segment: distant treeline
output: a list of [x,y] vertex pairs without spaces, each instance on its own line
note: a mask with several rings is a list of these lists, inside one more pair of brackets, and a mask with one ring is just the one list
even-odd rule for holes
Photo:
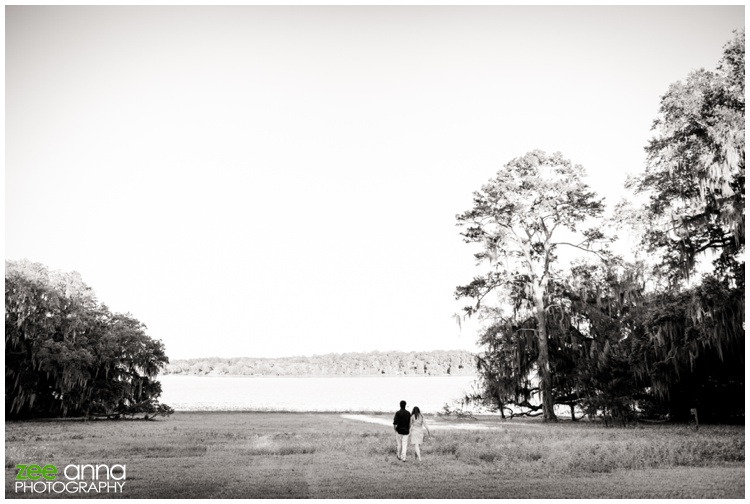
[[475,373],[476,359],[470,352],[461,350],[448,351],[406,352],[381,352],[332,354],[277,358],[221,358],[215,357],[207,358],[175,360],[170,362],[161,374],[202,375],[286,376],[353,376],[376,375],[394,376],[409,375],[469,375]]

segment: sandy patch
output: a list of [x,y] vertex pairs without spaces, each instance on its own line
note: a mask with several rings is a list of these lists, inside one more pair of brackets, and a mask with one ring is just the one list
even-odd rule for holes
[[373,423],[382,425],[391,426],[393,423],[385,419],[370,417],[366,415],[356,414],[342,414],[341,417],[347,419],[360,421],[369,423]]
[[[437,419],[430,419],[428,425],[430,429],[441,430],[495,430],[505,428],[525,427],[536,428],[540,426],[535,424],[506,422],[500,423],[495,422],[489,423],[478,420],[464,423],[450,423]],[[341,414],[341,417],[346,419],[388,426],[392,426],[392,421],[388,419],[374,417],[361,414]]]

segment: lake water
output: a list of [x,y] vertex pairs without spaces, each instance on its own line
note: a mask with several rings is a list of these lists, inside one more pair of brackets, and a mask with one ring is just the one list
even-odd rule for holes
[[405,377],[268,377],[165,375],[158,378],[162,385],[163,391],[160,401],[172,407],[177,411],[234,410],[325,411],[362,411],[385,412],[397,411],[400,399],[406,400],[410,409],[416,405],[427,414],[442,411],[444,404],[461,398],[470,390],[475,376]]

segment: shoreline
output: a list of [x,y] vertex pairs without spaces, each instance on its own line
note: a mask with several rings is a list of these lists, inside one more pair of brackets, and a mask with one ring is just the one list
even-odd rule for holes
[[246,375],[224,374],[193,374],[172,373],[168,374],[159,374],[156,379],[167,377],[189,377],[212,378],[439,378],[470,377],[476,377],[473,373],[461,374],[448,374],[396,375],[374,374],[352,375]]

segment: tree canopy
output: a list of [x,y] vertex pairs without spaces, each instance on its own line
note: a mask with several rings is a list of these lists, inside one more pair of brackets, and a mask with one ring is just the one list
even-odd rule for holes
[[105,305],[98,303],[92,289],[83,282],[79,274],[50,271],[43,265],[26,261],[6,261],[5,291],[6,387],[6,418],[77,416],[101,416],[114,417],[139,414],[150,416],[171,413],[171,409],[157,401],[162,387],[155,377],[168,362],[162,343],[149,337],[143,324],[128,314],[111,313]]
[[646,146],[647,162],[644,172],[630,179],[626,185],[637,193],[648,195],[648,203],[641,209],[639,225],[647,251],[661,254],[661,272],[674,282],[692,273],[698,256],[710,251],[716,251],[715,269],[718,275],[744,286],[744,266],[740,256],[744,250],[745,114],[745,71],[744,58],[745,36],[743,29],[725,46],[724,54],[715,71],[697,70],[689,74],[686,80],[675,82],[661,99],[657,118],[652,125],[656,134]]

